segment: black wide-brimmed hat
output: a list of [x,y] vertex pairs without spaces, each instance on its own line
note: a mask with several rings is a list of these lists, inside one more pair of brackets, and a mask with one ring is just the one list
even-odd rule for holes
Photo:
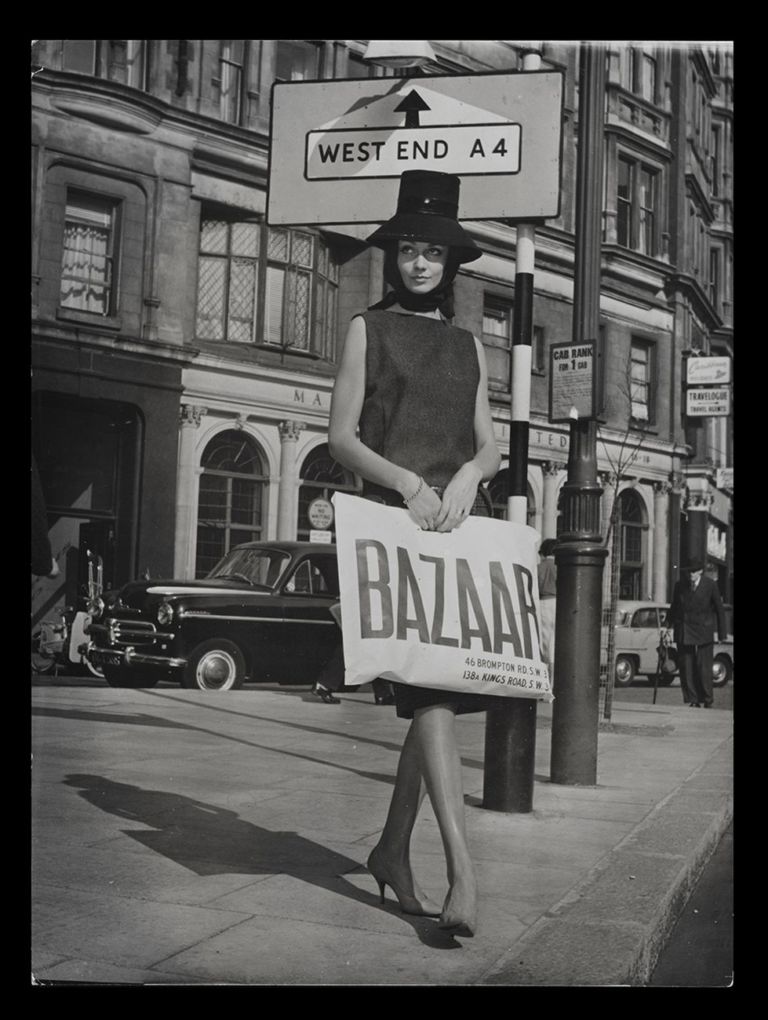
[[475,260],[484,253],[457,221],[460,181],[458,176],[435,171],[414,170],[402,172],[396,214],[366,239],[368,243],[375,246],[385,248],[394,241],[402,239],[440,243],[455,249],[459,262],[463,263]]

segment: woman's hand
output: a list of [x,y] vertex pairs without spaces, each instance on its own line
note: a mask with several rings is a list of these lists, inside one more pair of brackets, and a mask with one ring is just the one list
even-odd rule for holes
[[478,486],[482,480],[482,471],[472,462],[466,462],[455,474],[444,491],[440,510],[436,517],[434,530],[442,532],[450,531],[459,526],[472,511],[477,493]]
[[416,496],[409,500],[407,507],[410,516],[422,530],[436,530],[435,525],[436,519],[441,509],[441,499],[425,482]]

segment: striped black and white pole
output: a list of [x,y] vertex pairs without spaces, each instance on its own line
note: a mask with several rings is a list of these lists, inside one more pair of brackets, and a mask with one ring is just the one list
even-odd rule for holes
[[517,230],[517,248],[512,345],[511,350],[511,401],[510,410],[508,520],[520,524],[527,523],[527,487],[532,351],[532,319],[535,246],[533,225],[521,224]]
[[[535,245],[535,227],[531,224],[518,224],[517,229],[515,292],[510,370],[510,420],[507,513],[508,520],[517,524],[527,524],[527,484],[530,405],[532,322]],[[533,807],[536,723],[536,702],[533,698],[497,698],[498,704],[487,713],[485,737],[483,808],[511,813],[531,812]],[[540,44],[531,44],[531,50],[523,57],[523,70],[540,70]]]

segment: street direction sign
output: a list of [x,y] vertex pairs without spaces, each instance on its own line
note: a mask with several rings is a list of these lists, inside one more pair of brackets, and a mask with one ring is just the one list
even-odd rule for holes
[[730,404],[731,392],[729,387],[702,387],[688,389],[686,395],[686,414],[691,417],[698,416],[709,417],[729,415],[731,408]]
[[706,385],[710,384],[723,385],[731,382],[731,359],[726,356],[702,356],[700,357],[689,357],[686,362],[687,368],[686,381],[688,385]]
[[388,129],[367,129],[309,132],[307,138],[306,175],[309,180],[400,176],[405,161],[422,162],[429,169],[444,168],[444,161],[450,158],[450,173],[462,175],[479,174],[516,174],[520,168],[521,132],[520,124],[431,125],[393,132]]
[[563,107],[563,74],[559,71],[530,72],[275,83],[272,90],[272,115],[267,220],[272,225],[381,223],[395,213],[400,176],[404,170],[421,169],[457,174],[462,178],[460,219],[514,219],[532,221],[553,218],[559,214]]

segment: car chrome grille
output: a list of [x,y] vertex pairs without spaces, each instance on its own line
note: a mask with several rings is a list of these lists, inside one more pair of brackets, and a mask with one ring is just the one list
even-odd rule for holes
[[105,629],[110,645],[128,645],[152,643],[160,636],[154,624],[135,620],[125,621],[109,617],[105,622]]

